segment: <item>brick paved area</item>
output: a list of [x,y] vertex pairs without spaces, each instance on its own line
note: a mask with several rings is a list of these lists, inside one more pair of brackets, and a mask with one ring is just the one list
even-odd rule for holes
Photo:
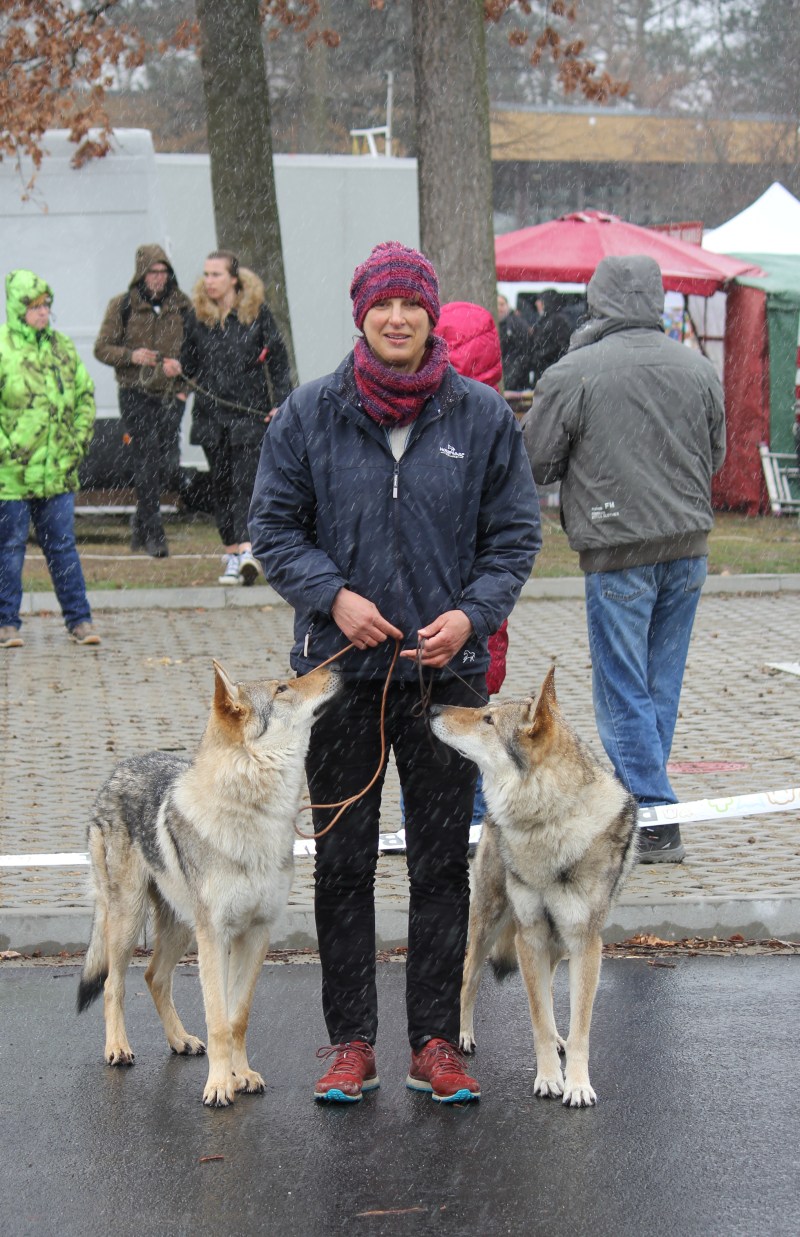
[[[292,611],[250,595],[247,608],[201,609],[97,609],[96,621],[105,641],[97,651],[69,644],[60,617],[51,613],[30,615],[24,624],[25,648],[1,653],[0,754],[0,854],[84,851],[86,826],[95,792],[118,759],[153,748],[191,751],[202,733],[210,698],[212,656],[220,660],[234,677],[273,677],[287,672]],[[673,783],[682,801],[800,785],[798,749],[800,678],[767,669],[765,663],[796,661],[800,625],[800,591],[748,595],[705,595],[698,613],[672,756],[673,762],[740,762],[746,767],[729,771],[675,773]],[[742,930],[747,934],[777,927],[786,935],[800,933],[800,803],[797,811],[684,826],[687,857],[683,864],[639,867],[627,884],[612,932]],[[599,748],[592,714],[590,670],[582,600],[521,600],[511,618],[508,675],[502,694],[512,695],[537,688],[552,659],[557,662],[557,688],[563,709],[586,739]],[[70,914],[78,940],[90,908],[86,869],[0,869],[0,947],[12,941],[21,916]],[[383,943],[402,941],[406,902],[404,857],[383,855],[379,863],[378,908]],[[291,944],[308,944],[311,935],[311,859],[299,860],[286,937]],[[390,832],[398,825],[398,788],[390,770],[384,800],[382,828]]]

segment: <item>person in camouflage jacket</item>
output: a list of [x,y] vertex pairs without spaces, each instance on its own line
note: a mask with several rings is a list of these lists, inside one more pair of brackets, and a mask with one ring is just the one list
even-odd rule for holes
[[94,386],[70,338],[50,327],[51,287],[30,270],[11,271],[6,280],[7,322],[0,329],[0,648],[18,647],[24,643],[19,634],[23,563],[31,518],[69,631],[75,642],[92,645],[101,642],[92,627],[91,614],[74,533],[74,492],[79,486],[78,470],[92,437],[95,414]]

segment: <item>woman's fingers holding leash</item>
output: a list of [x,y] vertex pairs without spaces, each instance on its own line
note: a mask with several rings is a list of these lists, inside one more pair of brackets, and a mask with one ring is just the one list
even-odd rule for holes
[[[437,617],[431,624],[419,630],[418,634],[420,641],[420,657],[424,665],[436,668],[446,665],[465,643],[473,631],[472,624],[463,610],[451,610]],[[415,658],[417,654],[416,650],[405,650],[400,655],[405,658]]]
[[335,598],[331,612],[333,618],[340,629],[357,648],[361,649],[374,647],[388,638],[403,639],[403,633],[382,617],[376,606],[366,598],[343,587]]

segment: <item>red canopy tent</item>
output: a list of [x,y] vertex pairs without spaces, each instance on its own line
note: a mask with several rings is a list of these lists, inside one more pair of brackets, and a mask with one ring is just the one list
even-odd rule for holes
[[[734,258],[718,255],[665,233],[630,224],[616,216],[589,209],[497,237],[495,242],[497,280],[510,282],[545,281],[587,284],[602,257],[644,255],[654,258],[660,267],[665,291],[707,297],[726,289],[738,275],[757,275],[758,268]],[[714,482],[714,501],[717,506],[744,509],[753,514],[763,507],[763,482],[758,445],[764,434],[763,394],[768,378],[768,361],[763,352],[764,327],[758,316],[759,306],[752,305],[746,294],[753,291],[732,284],[733,295],[726,314],[724,376],[728,446],[726,463]],[[766,400],[766,424],[769,419],[769,404]]]
[[499,280],[512,282],[549,280],[555,282],[588,283],[600,261],[607,256],[645,255],[654,258],[661,270],[665,290],[691,295],[710,296],[738,275],[756,273],[753,265],[707,251],[669,235],[628,223],[616,216],[592,210],[565,215],[552,221],[498,236],[495,241],[496,272]]

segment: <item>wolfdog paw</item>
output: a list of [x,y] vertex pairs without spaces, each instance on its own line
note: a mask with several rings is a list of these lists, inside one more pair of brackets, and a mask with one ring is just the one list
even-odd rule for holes
[[203,1041],[196,1037],[187,1033],[183,1038],[170,1042],[170,1047],[173,1053],[177,1055],[204,1055],[206,1051],[206,1047]]
[[106,1047],[105,1054],[106,1063],[112,1066],[132,1066],[135,1062],[135,1055],[129,1045],[114,1045]]
[[566,1042],[561,1036],[557,1034],[556,1037],[556,1044],[559,1055],[564,1056],[566,1055]]
[[460,1033],[459,1046],[463,1053],[471,1055],[475,1053],[476,1041],[472,1029],[462,1029]]
[[586,1107],[595,1106],[597,1099],[596,1094],[587,1079],[586,1083],[576,1084],[566,1082],[563,1098],[563,1105],[573,1107]]
[[231,1073],[225,1081],[217,1082],[209,1078],[203,1093],[203,1105],[213,1107],[224,1107],[233,1103],[235,1095],[235,1079]]
[[534,1083],[534,1093],[539,1096],[545,1098],[553,1098],[563,1095],[564,1083],[560,1069],[558,1069],[548,1076],[544,1076],[542,1073],[537,1073]]
[[249,1070],[237,1072],[234,1076],[234,1085],[237,1092],[248,1094],[263,1094],[266,1088],[266,1083],[262,1076],[255,1071],[248,1069]]

